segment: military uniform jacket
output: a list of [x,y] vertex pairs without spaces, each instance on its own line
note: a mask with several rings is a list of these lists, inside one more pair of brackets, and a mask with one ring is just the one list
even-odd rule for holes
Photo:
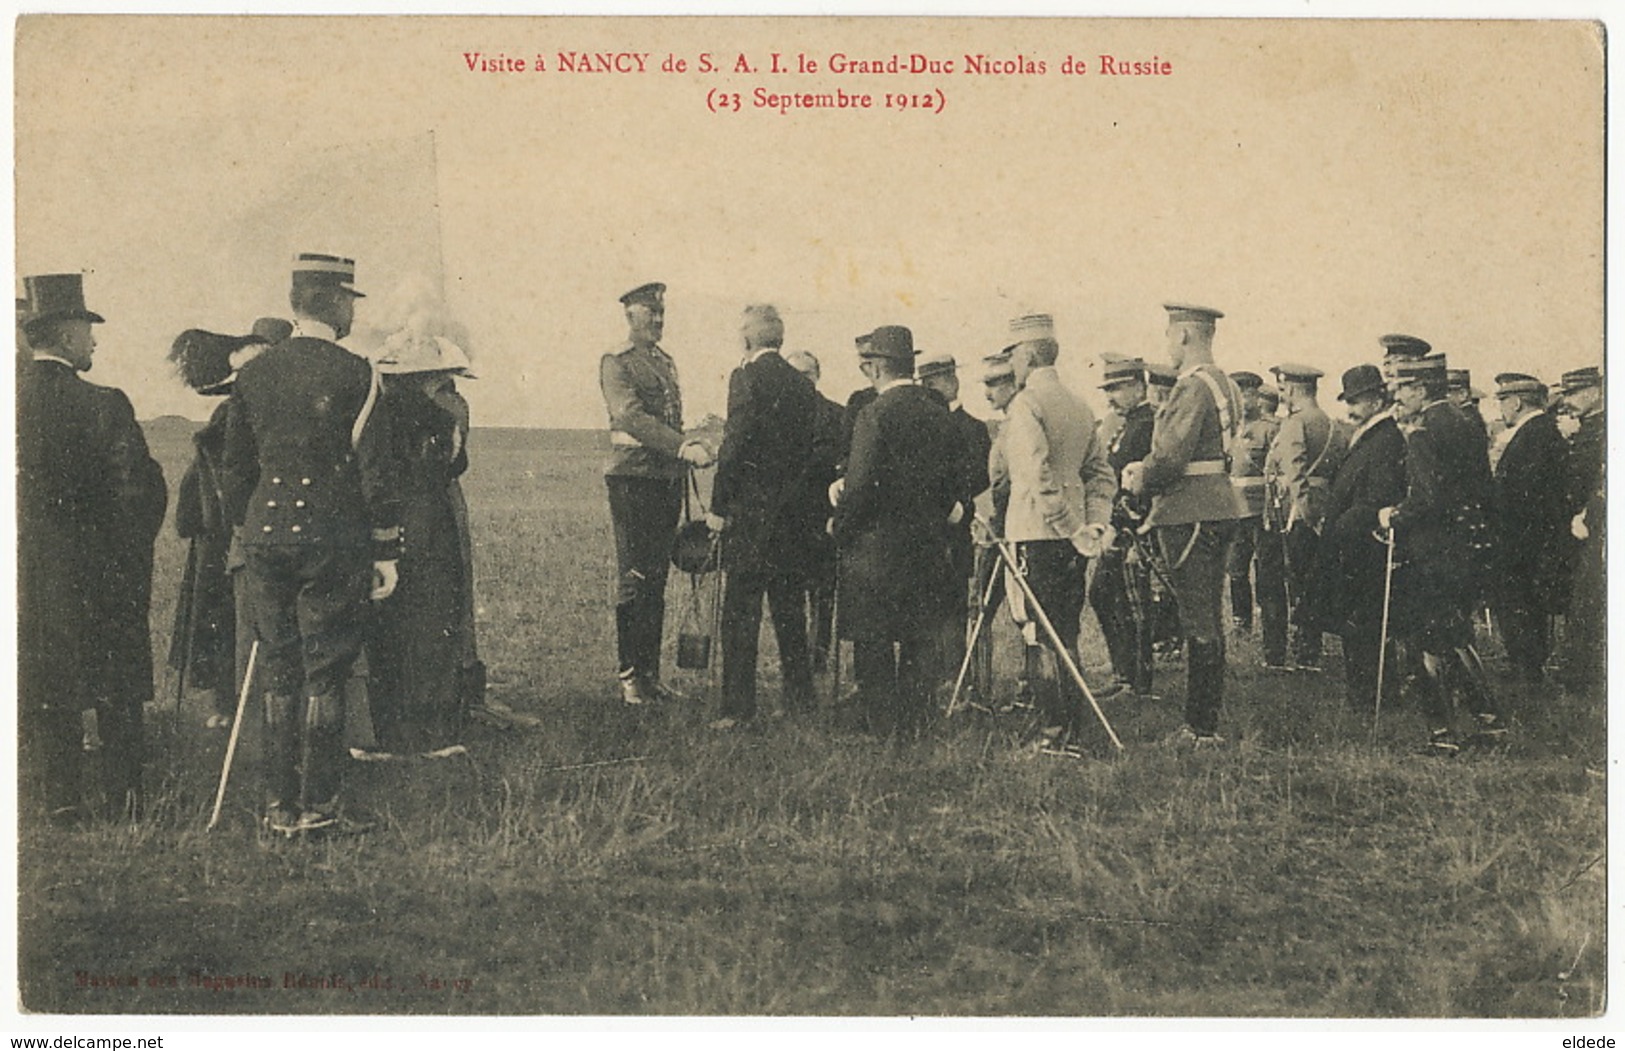
[[1494,469],[1492,515],[1494,522],[1497,560],[1496,591],[1506,600],[1521,607],[1559,614],[1566,605],[1569,570],[1575,545],[1571,534],[1565,471],[1569,450],[1551,413],[1542,411],[1529,417],[1517,429]]
[[1329,486],[1314,590],[1309,596],[1318,622],[1334,632],[1345,621],[1374,624],[1379,618],[1387,555],[1386,545],[1375,537],[1378,510],[1403,501],[1407,488],[1405,437],[1391,414],[1384,413],[1357,431]]
[[950,572],[947,520],[964,484],[955,461],[960,438],[940,397],[914,384],[904,383],[888,388],[856,417],[845,489],[835,517],[836,538],[841,547],[840,612],[842,637],[877,640],[915,638],[936,626],[947,611],[945,582]]
[[323,545],[366,548],[374,537],[393,536],[400,525],[400,465],[387,412],[377,411],[378,379],[370,363],[334,342],[298,333],[291,339],[268,349],[242,367],[234,388],[243,410],[232,417],[224,452],[227,502],[235,521],[242,523],[244,546]]
[[729,520],[723,542],[725,565],[731,570],[790,573],[807,569],[812,540],[806,508],[807,480],[812,471],[818,394],[809,379],[787,363],[777,351],[763,351],[733,371],[730,377],[726,425],[718,456],[711,510]]
[[66,362],[23,361],[17,394],[19,655],[25,665],[40,659],[72,680],[49,684],[62,692],[61,703],[84,706],[104,697],[138,704],[152,695],[152,656],[148,622],[154,540],[161,527],[168,498],[162,470],[151,456],[129,400],[120,390],[88,383]]
[[[1147,402],[1143,402],[1129,411],[1110,440],[1107,452],[1108,462],[1119,481],[1123,470],[1128,464],[1142,461],[1149,455],[1155,422],[1156,410]],[[1129,534],[1143,523],[1151,501],[1145,496],[1132,494],[1120,489],[1114,507],[1112,524],[1119,532],[1118,539],[1120,546],[1125,546],[1133,540]]]
[[[1598,409],[1582,417],[1579,422],[1579,429],[1573,437],[1567,470],[1567,510],[1571,517],[1586,509],[1593,496],[1603,488],[1606,427],[1604,410]],[[1594,533],[1599,523],[1590,521],[1590,526]]]
[[1281,425],[1267,456],[1265,473],[1278,505],[1284,512],[1284,520],[1279,523],[1286,530],[1302,523],[1319,530],[1325,516],[1325,490],[1346,452],[1347,438],[1320,407],[1311,405],[1291,413]]
[[1013,541],[1068,539],[1086,523],[1108,524],[1116,491],[1116,477],[1096,430],[1093,414],[1083,401],[1062,385],[1053,366],[1031,369],[1023,389],[1011,400],[1002,432],[1011,480],[1011,493],[1005,535]]
[[[1245,508],[1230,481],[1225,420],[1238,429],[1243,410],[1239,389],[1217,365],[1203,364],[1184,369],[1165,403],[1157,411],[1151,452],[1144,462],[1144,491],[1152,497],[1149,524],[1156,526],[1186,524],[1202,521],[1233,520],[1244,516]],[[1227,406],[1223,416],[1208,381],[1216,384]]]
[[995,536],[1004,537],[1010,496],[1010,480],[1008,463],[1004,450],[1004,429],[1002,424],[992,424],[990,428],[991,445],[988,458],[989,492],[992,509],[990,524]]
[[1266,465],[1270,451],[1281,426],[1279,419],[1272,415],[1245,422],[1232,448],[1231,480],[1244,503],[1245,511],[1244,517],[1251,518],[1263,516],[1266,504]]
[[622,349],[601,359],[600,379],[611,432],[612,455],[604,474],[611,475],[679,479],[685,476],[685,464],[677,455],[684,442],[681,394],[674,361],[658,347],[644,349],[628,344]]

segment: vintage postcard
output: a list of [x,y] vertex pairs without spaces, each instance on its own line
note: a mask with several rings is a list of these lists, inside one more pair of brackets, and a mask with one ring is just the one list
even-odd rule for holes
[[1588,1034],[1607,1011],[1604,531],[1605,27],[1598,21],[764,17],[317,17],[21,14],[14,22],[19,784],[15,1033],[127,1036],[265,1028],[310,1015],[353,1037],[365,1016],[398,1036],[460,1018],[544,1026],[574,1017],[1065,1019],[1069,1032],[1220,1019],[1527,1020]]

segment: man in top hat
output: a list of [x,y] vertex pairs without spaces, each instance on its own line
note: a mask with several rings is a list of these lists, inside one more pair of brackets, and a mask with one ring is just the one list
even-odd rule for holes
[[1548,388],[1533,376],[1510,372],[1496,375],[1496,397],[1508,434],[1493,473],[1492,519],[1495,533],[1495,571],[1489,598],[1513,668],[1526,686],[1544,684],[1544,665],[1552,650],[1552,617],[1565,611],[1573,551],[1565,471],[1569,456],[1568,444],[1559,431],[1556,417],[1547,410]]
[[1458,753],[1464,741],[1455,728],[1458,699],[1473,719],[1470,740],[1491,740],[1505,735],[1498,706],[1472,642],[1471,614],[1478,604],[1489,558],[1490,530],[1486,509],[1492,493],[1486,449],[1477,431],[1447,399],[1446,360],[1442,354],[1394,363],[1389,387],[1406,434],[1406,491],[1403,500],[1378,510],[1378,528],[1394,531],[1397,565],[1390,622],[1396,633],[1420,650],[1429,687],[1422,705],[1431,730],[1426,752],[1444,757]]
[[1570,599],[1566,613],[1562,681],[1567,690],[1590,691],[1604,683],[1606,608],[1605,536],[1606,516],[1604,391],[1601,371],[1595,366],[1566,371],[1561,378],[1563,409],[1578,421],[1566,471],[1566,510],[1570,515],[1570,533],[1581,545],[1576,555]]
[[1318,671],[1322,652],[1321,631],[1311,623],[1306,610],[1316,566],[1316,547],[1323,521],[1327,487],[1346,450],[1347,437],[1318,405],[1318,381],[1324,372],[1311,366],[1281,363],[1270,370],[1278,379],[1287,413],[1268,455],[1265,469],[1276,513],[1273,517],[1284,543],[1291,628],[1291,657],[1294,668]]
[[241,365],[234,388],[242,410],[231,416],[223,451],[224,503],[241,533],[245,565],[239,601],[247,605],[259,643],[258,675],[263,675],[265,827],[287,836],[365,831],[365,826],[341,815],[345,683],[365,638],[369,600],[382,601],[394,592],[400,548],[400,463],[390,435],[389,417],[377,409],[380,381],[374,365],[340,345],[352,328],[356,298],[354,260],[329,254],[303,253],[294,259],[289,300],[295,319],[291,337]]
[[[1061,384],[1055,365],[1060,350],[1051,316],[1033,313],[1011,321],[1012,363],[1021,390],[1010,403],[1002,437],[1012,483],[1005,537],[1014,543],[1017,567],[1066,650],[1076,663],[1080,618],[1085,602],[1086,559],[1100,556],[1113,542],[1110,522],[1117,481],[1087,404]],[[1040,728],[1038,750],[1051,754],[1080,755],[1085,700],[1056,653],[1055,675],[1039,688]],[[1044,643],[1053,646],[1055,640],[1044,634]]]
[[972,537],[972,510],[976,496],[990,488],[989,463],[992,441],[986,424],[968,413],[961,404],[957,363],[950,354],[921,354],[916,363],[916,377],[920,385],[940,396],[948,407],[960,441],[958,453],[962,484],[957,500],[968,512],[949,531],[952,566],[947,583],[950,612],[942,628],[942,668],[947,675],[955,675],[965,656],[967,614],[973,602],[969,597],[969,586],[974,573],[975,552]]
[[1272,412],[1265,414],[1261,392],[1265,384],[1260,376],[1247,370],[1229,374],[1243,396],[1244,421],[1231,455],[1231,482],[1244,502],[1245,516],[1238,521],[1236,536],[1227,555],[1232,617],[1241,631],[1252,631],[1255,585],[1265,665],[1278,668],[1286,666],[1287,644],[1287,604],[1284,548],[1279,530],[1263,528],[1267,499],[1266,460],[1282,423]]
[[1339,397],[1355,427],[1347,451],[1332,478],[1327,496],[1316,575],[1307,597],[1312,621],[1321,629],[1342,636],[1347,697],[1352,706],[1373,706],[1381,641],[1383,592],[1388,552],[1376,535],[1378,510],[1401,502],[1406,492],[1405,439],[1393,417],[1390,399],[1379,368],[1365,363],[1344,372]]
[[636,287],[620,297],[630,333],[624,347],[601,358],[600,378],[611,434],[612,455],[605,472],[617,557],[616,615],[618,672],[623,701],[631,706],[674,697],[659,681],[669,555],[682,508],[683,490],[690,468],[708,466],[713,456],[701,442],[684,437],[681,395],[675,363],[658,344],[663,333],[665,284],[657,282]]
[[834,532],[841,549],[839,633],[854,642],[854,668],[860,703],[871,728],[884,734],[915,731],[929,715],[933,686],[939,674],[936,643],[946,608],[943,584],[951,565],[946,527],[971,511],[959,504],[963,481],[955,458],[960,440],[941,397],[913,383],[915,355],[911,330],[901,326],[881,326],[862,349],[861,367],[878,396],[856,415],[845,483],[838,495]]
[[[812,454],[812,460],[807,473],[806,513],[809,523],[807,561],[808,602],[811,617],[809,642],[812,664],[816,671],[825,668],[832,651],[836,563],[836,548],[827,528],[829,513],[828,492],[844,459],[844,407],[820,393],[816,393]],[[821,366],[816,356],[806,351],[791,351],[783,357],[817,388],[821,378]]]
[[1233,381],[1213,362],[1212,341],[1221,312],[1205,307],[1168,303],[1167,348],[1179,378],[1167,402],[1158,412],[1150,454],[1139,464],[1124,468],[1124,488],[1153,498],[1147,522],[1153,527],[1178,600],[1187,645],[1185,723],[1180,738],[1200,745],[1223,742],[1218,732],[1224,687],[1225,661],[1223,620],[1225,556],[1244,509],[1229,478],[1229,455],[1243,424],[1242,396]]
[[[1114,502],[1111,523],[1115,531],[1114,541],[1098,558],[1089,597],[1104,636],[1116,679],[1116,687],[1149,698],[1153,687],[1153,640],[1151,570],[1135,540],[1149,508],[1148,500],[1119,489]],[[1104,363],[1102,389],[1120,423],[1107,446],[1107,458],[1116,479],[1129,463],[1142,461],[1150,452],[1155,413],[1148,401],[1144,362],[1137,359],[1121,359]]]
[[757,649],[763,597],[769,602],[781,663],[785,708],[793,712],[809,712],[813,704],[812,671],[808,648],[804,601],[807,585],[807,555],[817,528],[807,515],[807,473],[812,466],[817,394],[811,383],[781,356],[785,325],[772,305],[746,306],[740,328],[743,361],[730,375],[726,426],[718,456],[709,523],[722,534],[722,566],[726,573],[722,610],[722,710],[712,728],[726,731],[755,718]]
[[86,308],[81,274],[30,275],[24,279],[30,310],[22,326],[32,353],[20,370],[17,394],[19,706],[28,766],[38,766],[43,805],[52,823],[67,827],[79,821],[82,721],[92,721],[104,752],[105,789],[114,806],[129,817],[141,810],[142,706],[154,693],[149,621],[153,544],[164,515],[167,493],[160,467],[150,455],[129,401],[122,391],[89,383],[79,375],[90,370],[97,343],[91,327],[104,319]]

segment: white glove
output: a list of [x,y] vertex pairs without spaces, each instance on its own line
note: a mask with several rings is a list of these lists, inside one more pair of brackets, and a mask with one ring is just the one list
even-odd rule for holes
[[723,517],[712,513],[709,513],[704,516],[704,521],[713,534],[720,534],[725,529],[727,520]]
[[1586,511],[1581,511],[1574,516],[1571,522],[1571,534],[1575,539],[1583,541],[1589,538],[1589,530],[1586,521]]
[[1379,509],[1377,513],[1377,519],[1378,525],[1381,530],[1387,530],[1391,528],[1391,520],[1395,511],[1394,507],[1390,506]]
[[831,506],[838,506],[844,492],[845,481],[844,478],[838,478],[829,486],[828,493],[829,502]]
[[707,448],[700,442],[696,440],[691,440],[684,443],[680,448],[678,454],[680,458],[692,466],[698,468],[704,468],[710,466],[713,462],[713,458]]
[[1132,494],[1138,495],[1142,493],[1144,488],[1144,467],[1142,461],[1135,461],[1124,466],[1121,476],[1121,487]]
[[373,581],[369,597],[373,602],[387,600],[393,593],[398,583],[398,563],[394,560],[374,561],[373,566]]
[[947,518],[949,525],[957,525],[964,519],[964,508],[962,504],[956,501]]
[[1104,524],[1086,524],[1073,533],[1069,539],[1075,550],[1084,557],[1097,557],[1105,551],[1115,534],[1111,526]]

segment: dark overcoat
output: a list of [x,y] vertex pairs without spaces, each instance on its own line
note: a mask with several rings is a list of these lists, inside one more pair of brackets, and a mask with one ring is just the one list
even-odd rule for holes
[[1399,504],[1407,495],[1406,440],[1392,416],[1385,416],[1357,435],[1331,479],[1309,613],[1324,631],[1341,633],[1344,624],[1379,625],[1387,557],[1386,545],[1376,538],[1378,510]]
[[787,574],[805,573],[811,557],[812,529],[806,506],[808,481],[812,468],[817,394],[812,382],[775,352],[766,352],[735,369],[730,376],[727,417],[713,485],[712,512],[728,520],[723,542],[724,566],[730,571]]
[[1528,419],[1514,434],[1497,463],[1494,473],[1492,513],[1495,527],[1497,566],[1493,592],[1496,600],[1521,609],[1557,614],[1566,606],[1570,571],[1576,543],[1571,536],[1567,468],[1569,449],[1553,415],[1544,411]]
[[900,385],[887,390],[856,416],[843,495],[836,516],[836,537],[841,549],[840,604],[839,614],[841,637],[877,641],[916,639],[935,629],[946,614],[943,581],[951,569],[946,521],[964,483],[957,465],[956,451],[960,440],[949,412],[937,396],[916,385]]
[[153,695],[153,670],[149,623],[153,544],[164,516],[168,496],[160,466],[151,456],[128,398],[121,391],[86,382],[69,366],[51,360],[24,363],[18,393],[19,658],[23,699],[80,710],[101,703],[138,707]]
[[232,581],[228,573],[228,557],[233,527],[224,507],[222,491],[224,442],[236,403],[230,397],[220,401],[209,420],[193,437],[195,456],[181,480],[176,500],[175,524],[178,535],[190,543],[177,605],[167,665],[175,669],[185,668],[185,681],[194,687],[231,692],[236,649],[235,610]]
[[965,582],[974,570],[974,547],[971,530],[975,498],[990,487],[988,464],[992,446],[992,438],[985,422],[971,415],[960,406],[952,409],[950,415],[958,438],[961,479],[958,499],[964,510],[962,521],[950,528],[953,580],[949,582],[953,595],[962,595]]
[[1476,428],[1458,409],[1443,400],[1426,406],[1406,436],[1407,489],[1391,520],[1397,532],[1397,559],[1393,616],[1400,632],[1419,634],[1428,645],[1465,645],[1470,638],[1468,615],[1480,600],[1492,558],[1487,507],[1492,494],[1486,444]]

